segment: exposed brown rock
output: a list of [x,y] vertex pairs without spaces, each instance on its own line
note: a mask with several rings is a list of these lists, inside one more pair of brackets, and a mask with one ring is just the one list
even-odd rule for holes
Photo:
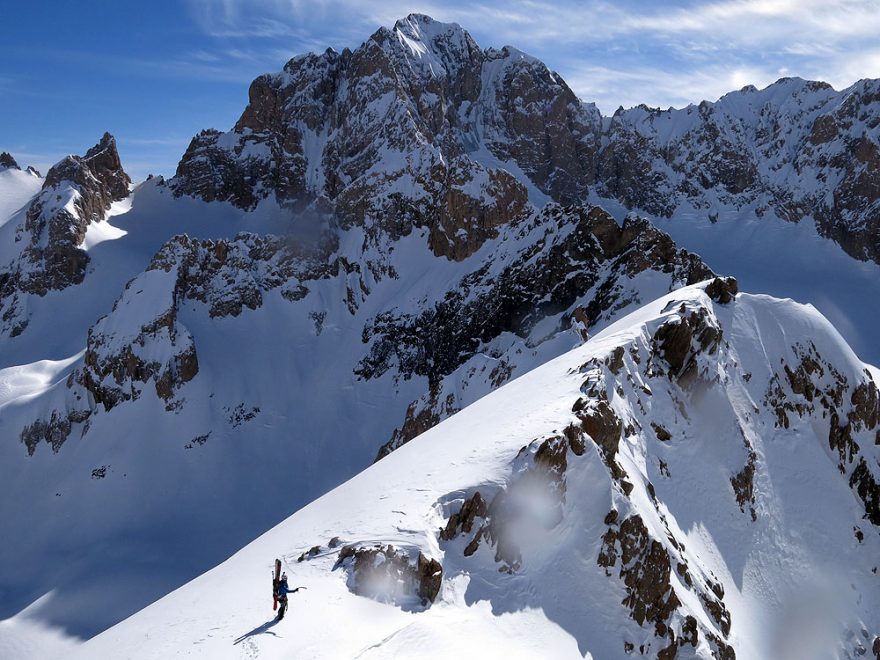
[[665,625],[672,613],[681,604],[669,582],[671,568],[668,555],[659,542],[649,538],[647,529],[639,516],[633,515],[623,520],[617,529],[610,527],[603,538],[603,542],[598,561],[599,565],[609,568],[615,565],[618,557],[621,561],[620,576],[627,588],[627,596],[622,604],[631,612],[631,617],[641,625],[647,622]]
[[423,602],[433,602],[438,594],[442,583],[442,565],[435,558],[428,559],[421,551],[418,556],[417,564],[418,576],[418,594]]
[[654,422],[651,422],[651,426],[659,440],[664,442],[668,442],[672,437],[668,430],[664,429],[666,428]]
[[[605,517],[608,528],[604,534],[596,562],[604,568],[607,576],[612,576],[612,568],[620,564],[619,576],[626,587],[627,595],[622,604],[630,611],[631,617],[641,625],[653,624],[654,635],[660,639],[668,639],[669,643],[659,652],[658,657],[676,658],[679,648],[689,644],[693,647],[698,646],[700,625],[692,615],[682,616],[682,604],[670,581],[671,571],[670,555],[659,541],[652,539],[640,516],[631,515],[618,524],[616,515]],[[729,633],[731,620],[723,601],[724,591],[719,583],[698,584],[692,579],[685,563],[678,562],[677,571],[689,588],[695,591],[726,637]],[[710,631],[704,631],[716,658],[734,658],[733,650],[720,638]],[[680,633],[676,636],[674,621],[679,621]]]
[[[829,421],[828,446],[837,453],[839,473],[847,475],[850,486],[865,506],[865,517],[876,525],[880,524],[880,484],[862,454],[854,435],[866,431],[872,431],[880,425],[880,394],[869,372],[863,372],[863,379],[853,387],[846,377],[820,356],[814,345],[805,346],[798,344],[793,347],[801,361],[793,368],[786,364],[781,365],[793,396],[788,395],[778,374],[773,375],[763,403],[777,415],[777,426],[789,428],[791,415],[802,417],[821,411]],[[849,397],[850,409],[844,418],[840,411],[844,409],[845,393],[852,391]]]
[[869,519],[872,524],[880,527],[880,484],[874,476],[869,468],[864,458],[861,458],[851,475],[849,481],[850,487],[854,489],[865,506],[865,517]]
[[612,373],[616,375],[619,374],[623,366],[624,350],[623,346],[618,346],[613,350],[611,355],[607,360],[608,366]]
[[30,204],[26,212],[24,225],[17,229],[16,241],[22,241],[24,247],[19,257],[0,272],[0,308],[3,322],[0,331],[14,337],[22,333],[28,325],[27,312],[21,307],[25,294],[44,296],[49,290],[59,290],[83,282],[89,260],[87,252],[81,248],[88,226],[103,219],[112,202],[127,197],[130,180],[122,168],[114,138],[106,132],[101,140],[83,156],[67,156],[49,170],[40,193]]
[[71,432],[73,423],[86,421],[89,415],[89,411],[81,412],[73,411],[66,414],[53,410],[47,422],[41,419],[34,422],[23,429],[20,435],[20,439],[27,449],[28,455],[32,457],[39,442],[45,442],[51,446],[53,453],[57,453],[67,439]]
[[730,479],[740,509],[745,513],[745,506],[749,507],[750,514],[753,521],[757,520],[757,515],[754,506],[754,478],[756,466],[757,456],[753,449],[749,449],[748,460],[744,468]]
[[532,498],[537,488],[547,494],[547,502],[554,502],[555,509],[540,521],[547,528],[554,528],[562,518],[562,504],[565,500],[565,476],[568,464],[568,452],[571,447],[570,441],[564,436],[552,436],[543,440],[537,440],[522,448],[516,460],[525,461],[526,469],[518,471],[515,478],[496,492],[488,506],[479,492],[466,499],[458,511],[451,514],[446,525],[440,532],[440,540],[449,541],[462,534],[470,533],[477,524],[476,519],[482,520],[476,532],[464,549],[464,556],[468,557],[474,554],[483,542],[495,550],[494,561],[500,564],[499,571],[513,573],[521,568],[522,556],[515,540],[508,531],[523,513],[522,506],[517,502],[521,492]]
[[478,517],[485,518],[488,510],[486,503],[478,490],[472,496],[464,501],[459,512],[451,514],[446,527],[440,532],[440,540],[451,540],[461,533],[470,533],[473,527],[474,519]]
[[738,287],[737,280],[732,277],[723,278],[717,277],[710,282],[706,289],[707,295],[713,300],[722,304],[726,304],[732,301],[736,296],[738,292]]
[[696,372],[696,356],[701,353],[714,354],[719,346],[722,336],[721,330],[713,319],[710,319],[708,310],[703,306],[687,315],[684,314],[684,304],[680,315],[668,318],[656,331],[652,341],[652,352],[661,357],[669,364],[669,377],[686,383]]
[[407,442],[436,425],[443,419],[455,414],[458,410],[455,401],[454,395],[450,394],[441,401],[439,383],[432,383],[425,401],[419,400],[413,401],[408,407],[402,426],[394,431],[390,440],[379,448],[375,461],[379,460]]
[[814,145],[819,145],[829,142],[837,136],[838,130],[834,117],[831,115],[823,115],[816,118],[812,126],[810,137],[810,142]]
[[582,429],[600,448],[607,461],[613,461],[616,455],[622,430],[622,423],[607,401],[602,400],[591,402],[589,406],[577,413]]

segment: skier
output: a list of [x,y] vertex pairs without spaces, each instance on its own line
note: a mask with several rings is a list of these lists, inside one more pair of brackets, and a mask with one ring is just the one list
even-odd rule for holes
[[303,587],[298,587],[294,589],[289,589],[286,573],[282,573],[280,579],[275,587],[274,599],[279,606],[277,619],[279,620],[283,619],[288,603],[288,594],[295,593]]

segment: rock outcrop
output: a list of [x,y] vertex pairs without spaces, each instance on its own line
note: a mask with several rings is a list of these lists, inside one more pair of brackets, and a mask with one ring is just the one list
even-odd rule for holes
[[[56,453],[70,434],[73,424],[86,422],[97,405],[108,411],[122,403],[140,398],[148,384],[169,412],[179,410],[185,402],[177,396],[178,390],[197,375],[199,366],[196,347],[192,335],[178,317],[181,306],[193,303],[201,304],[207,316],[214,318],[240,315],[245,310],[259,308],[263,303],[263,296],[276,289],[285,300],[294,301],[306,296],[308,281],[329,277],[337,272],[338,265],[326,258],[332,246],[321,242],[304,245],[291,238],[240,234],[233,240],[198,240],[185,236],[177,236],[165,244],[155,256],[145,272],[128,283],[110,313],[101,319],[89,330],[83,364],[68,377],[65,409],[53,410],[23,430],[20,438],[31,455],[40,441],[46,441]],[[242,406],[238,423],[248,415]],[[82,428],[82,436],[89,430],[86,423]]]
[[[602,521],[595,563],[609,580],[617,581],[625,594],[619,606],[650,636],[625,642],[625,651],[669,659],[683,655],[733,660],[736,622],[725,599],[725,588],[672,516],[673,507],[650,479],[675,482],[677,470],[694,470],[695,451],[717,452],[696,429],[732,424],[731,438],[741,437],[743,448],[732,448],[728,475],[686,477],[705,488],[711,483],[732,510],[747,514],[741,526],[758,525],[773,488],[759,482],[768,466],[760,442],[780,442],[789,428],[799,441],[823,425],[828,428],[829,475],[836,475],[863,509],[865,519],[880,529],[877,440],[880,445],[880,391],[870,371],[854,372],[847,356],[823,357],[814,344],[783,344],[782,359],[769,361],[769,387],[761,403],[742,411],[724,411],[718,405],[721,393],[747,390],[757,403],[762,387],[738,364],[741,356],[727,343],[717,311],[737,305],[735,279],[720,277],[705,284],[705,295],[671,298],[659,316],[609,352],[604,360],[594,357],[569,374],[584,377],[579,396],[571,405],[572,422],[561,433],[525,445],[510,464],[507,479],[438,502],[447,519],[437,535],[446,553],[445,566],[477,573],[490,557],[504,574],[546,570],[548,564],[568,577],[572,566],[557,567],[553,546],[575,543],[569,536],[572,526],[585,525],[580,501],[568,502],[568,492],[583,486],[576,479],[597,483],[597,474],[583,465],[604,464],[613,505]],[[863,636],[843,635],[840,648],[862,656],[869,630],[860,624]],[[687,502],[690,480],[665,489],[665,497]],[[579,565],[581,550],[591,539],[577,541],[574,561]],[[866,534],[856,527],[856,542],[865,543]],[[702,409],[702,400],[714,397],[716,402]],[[708,409],[715,420],[699,422]],[[678,468],[668,467],[678,450]]]
[[416,549],[396,547],[390,544],[361,545],[351,544],[343,547],[339,552],[335,568],[342,568],[349,573],[348,585],[353,592],[366,597],[411,608],[413,598],[422,607],[428,606],[436,599],[442,584],[443,566],[435,559],[429,558]]
[[[454,111],[465,97],[475,104],[480,92],[480,69],[485,56],[463,30],[412,15],[390,29],[382,28],[357,50],[304,55],[292,59],[280,74],[261,76],[251,84],[249,105],[231,132],[203,131],[191,143],[171,184],[176,193],[226,201],[242,208],[253,208],[262,198],[271,197],[293,209],[331,205],[343,227],[362,226],[373,241],[386,234],[394,240],[421,226],[429,229],[429,244],[434,254],[458,261],[470,255],[505,224],[527,211],[527,189],[504,169],[486,166],[471,157],[459,137],[460,121]],[[430,45],[430,53],[423,52],[422,42]]]

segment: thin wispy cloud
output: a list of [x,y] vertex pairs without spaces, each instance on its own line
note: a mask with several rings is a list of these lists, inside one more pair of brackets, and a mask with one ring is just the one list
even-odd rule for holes
[[785,75],[824,79],[840,89],[861,78],[880,76],[880,66],[873,43],[880,32],[880,4],[865,0],[721,0],[716,2],[660,3],[591,1],[587,2],[547,2],[540,0],[513,0],[500,6],[485,2],[403,2],[365,3],[354,0],[191,0],[191,10],[199,26],[209,35],[259,43],[284,37],[312,50],[322,50],[327,46],[356,46],[380,25],[387,25],[415,10],[440,20],[457,22],[470,31],[482,46],[511,44],[536,55],[560,73],[583,99],[596,102],[606,112],[639,102],[668,106],[715,99],[727,91],[751,84],[761,87]]

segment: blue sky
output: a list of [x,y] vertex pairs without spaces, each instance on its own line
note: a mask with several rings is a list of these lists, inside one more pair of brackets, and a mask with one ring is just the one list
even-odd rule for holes
[[124,165],[137,180],[150,172],[171,175],[191,136],[205,127],[230,128],[245,106],[249,81],[262,72],[279,70],[292,55],[306,51],[357,46],[380,25],[389,25],[414,10],[463,25],[482,47],[511,44],[540,58],[561,74],[582,99],[596,102],[605,113],[642,102],[666,108],[717,97],[750,83],[760,87],[788,74],[827,81],[840,89],[861,78],[880,76],[880,4],[877,0],[736,0],[655,2],[507,0],[502,2],[456,0],[367,2],[348,0],[164,0],[144,2],[121,0],[3,0],[0,16],[0,150],[10,150],[22,164],[33,164],[43,171],[65,154],[84,152],[106,129],[117,136]]

